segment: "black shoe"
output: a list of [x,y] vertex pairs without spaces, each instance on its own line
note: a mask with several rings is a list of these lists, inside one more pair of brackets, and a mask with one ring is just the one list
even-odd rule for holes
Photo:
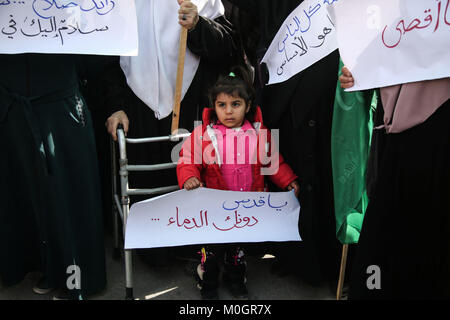
[[213,288],[209,288],[204,286],[202,287],[199,285],[196,286],[200,289],[200,292],[202,300],[219,300],[218,289],[217,287]]
[[66,288],[65,289],[61,289],[57,291],[55,295],[53,296],[53,300],[81,300],[78,290],[70,290]]
[[32,289],[34,293],[42,295],[48,294],[54,290],[54,288],[49,285],[46,277],[44,276],[42,276],[38,281],[34,287]]
[[209,269],[208,273],[202,270],[201,264],[198,264],[196,271],[195,276],[197,283],[197,287],[200,291],[202,300],[219,300],[218,289],[218,272],[212,272]]

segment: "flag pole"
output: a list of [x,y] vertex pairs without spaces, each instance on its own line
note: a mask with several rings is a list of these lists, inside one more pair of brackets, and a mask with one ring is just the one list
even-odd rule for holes
[[343,287],[345,275],[346,264],[347,260],[348,248],[348,244],[343,244],[341,261],[339,277],[338,285],[337,287],[336,300],[341,300],[342,296]]
[[172,121],[171,134],[175,134],[179,127],[180,109],[183,80],[183,77],[185,58],[187,42],[187,28],[181,26],[181,31],[179,45],[178,64],[177,69],[176,84],[174,102],[173,110],[172,115]]

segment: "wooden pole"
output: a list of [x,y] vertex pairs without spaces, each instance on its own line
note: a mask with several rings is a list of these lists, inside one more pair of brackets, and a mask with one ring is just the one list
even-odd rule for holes
[[184,67],[186,50],[187,42],[187,30],[185,27],[181,27],[181,31],[179,45],[179,50],[177,71],[176,84],[174,102],[172,117],[172,121],[171,134],[175,134],[179,127],[180,109],[182,91]]
[[348,248],[348,244],[344,244],[343,246],[342,253],[340,271],[338,285],[337,289],[336,300],[341,300],[342,296],[343,286],[344,282],[346,265],[347,259]]

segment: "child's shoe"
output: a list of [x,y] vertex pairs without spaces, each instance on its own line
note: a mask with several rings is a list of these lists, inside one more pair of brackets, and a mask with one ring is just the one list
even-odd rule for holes
[[248,298],[248,291],[246,285],[246,278],[244,277],[236,277],[230,272],[225,272],[223,276],[223,280],[231,295],[232,295],[233,299],[240,300],[247,300]]
[[231,294],[234,299],[244,300],[248,299],[248,291],[246,285],[247,280],[245,276],[246,272],[247,264],[245,260],[245,254],[241,248],[237,248],[236,253],[231,255],[227,253],[225,258],[223,280],[229,290]]
[[202,257],[201,264],[198,265],[196,272],[197,288],[200,289],[202,299],[207,300],[218,300],[219,274],[220,270],[219,265],[215,256],[210,252],[208,252],[203,248],[201,253]]

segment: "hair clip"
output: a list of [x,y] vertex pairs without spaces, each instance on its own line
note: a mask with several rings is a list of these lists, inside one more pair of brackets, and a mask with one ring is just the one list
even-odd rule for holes
[[232,72],[230,72],[229,75],[231,77],[236,77],[236,75]]

